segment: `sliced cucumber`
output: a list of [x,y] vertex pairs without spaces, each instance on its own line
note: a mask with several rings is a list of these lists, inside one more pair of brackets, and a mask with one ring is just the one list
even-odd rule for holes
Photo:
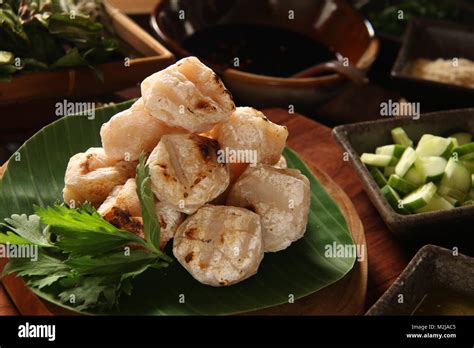
[[393,145],[389,145],[378,147],[377,146],[375,154],[387,155],[399,158],[401,157],[406,148],[407,147],[402,145],[396,144],[391,144]]
[[456,155],[455,159],[462,160],[469,160],[474,159],[474,142],[472,142],[459,146],[453,150],[453,155]]
[[388,166],[384,168],[384,176],[387,178],[391,177],[389,176],[395,173],[395,166]]
[[447,138],[450,139],[453,145],[453,149],[459,146],[459,144],[456,138],[452,137]]
[[381,192],[384,197],[393,209],[397,212],[401,214],[405,214],[409,213],[408,211],[401,206],[401,200],[398,194],[394,189],[387,185],[381,189]]
[[402,199],[401,203],[404,208],[411,212],[415,212],[428,204],[433,197],[437,190],[436,185],[431,182],[429,182],[408,195]]
[[471,188],[467,196],[469,200],[474,200],[474,188]]
[[418,213],[425,212],[429,212],[442,210],[446,210],[453,209],[455,206],[441,196],[435,194],[432,198],[428,203],[428,204],[421,208],[416,211]]
[[447,158],[451,155],[454,145],[451,139],[432,135],[428,134],[424,134],[421,138],[417,146],[416,152],[419,157],[428,156],[439,156]]
[[430,181],[434,182],[438,182],[442,179],[448,161],[445,158],[437,156],[430,156],[428,157],[418,157],[415,162],[415,168],[422,174],[423,178],[423,183],[430,182]]
[[444,175],[441,181],[441,186],[446,187],[466,193],[470,190],[472,182],[471,181],[471,174],[460,162],[450,158],[446,166]]
[[412,166],[407,172],[404,177],[404,179],[408,181],[417,187],[422,186],[425,182],[425,177],[421,171],[414,166]]
[[387,185],[387,181],[383,174],[378,168],[374,167],[371,167],[369,171],[372,176],[379,187],[381,188]]
[[417,188],[417,186],[402,178],[395,174],[391,175],[388,181],[388,185],[399,192],[405,194],[407,194],[411,192]]
[[391,133],[394,143],[397,144],[409,147],[413,147],[413,142],[408,136],[405,131],[400,127],[398,127],[391,130]]
[[457,140],[458,146],[460,146],[471,142],[472,140],[472,135],[469,133],[462,132],[458,132],[458,133],[453,134],[449,137],[455,138]]
[[368,153],[363,153],[361,157],[361,161],[366,164],[371,166],[378,167],[384,167],[392,165],[392,166],[395,165],[398,161],[398,159],[394,157],[386,155],[380,155]]
[[471,172],[471,174],[474,174],[474,160],[462,160],[461,163],[463,166]]
[[466,193],[456,189],[454,189],[444,185],[440,185],[438,189],[438,194],[442,195],[443,197],[449,201],[454,205],[458,205],[460,201],[461,202],[464,201],[466,196]]
[[361,159],[374,179],[384,196],[395,211],[402,214],[419,213],[452,209],[456,206],[474,204],[474,136],[465,132],[457,132],[448,137],[425,134],[421,137],[415,149],[412,141],[400,126],[391,130],[394,144],[380,146],[375,149],[375,153],[363,153]]
[[395,173],[402,178],[414,163],[417,157],[414,149],[410,147],[407,147],[399,161],[395,167]]

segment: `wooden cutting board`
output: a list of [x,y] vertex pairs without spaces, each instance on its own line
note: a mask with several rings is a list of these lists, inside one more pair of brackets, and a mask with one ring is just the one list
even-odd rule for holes
[[[331,137],[331,129],[298,114],[289,114],[285,111],[280,109],[265,110],[265,114],[274,122],[288,126],[289,133],[288,146],[297,152],[310,166],[314,173],[325,187],[328,192],[339,205],[346,219],[355,243],[366,248],[366,243],[363,226],[355,208],[350,199],[342,189],[330,178],[337,173],[339,167],[346,165],[343,160],[342,153],[334,142],[327,142]],[[336,283],[320,291],[299,300],[294,303],[278,306],[247,314],[272,315],[279,314],[302,315],[348,315],[363,314],[367,284],[368,263],[366,251],[365,257],[361,262],[357,262],[352,270],[342,279]],[[13,301],[20,314],[27,315],[48,315],[71,314],[65,310],[40,299],[27,288],[21,279],[10,276],[3,278],[3,285]],[[0,258],[0,270],[4,265],[5,261]]]

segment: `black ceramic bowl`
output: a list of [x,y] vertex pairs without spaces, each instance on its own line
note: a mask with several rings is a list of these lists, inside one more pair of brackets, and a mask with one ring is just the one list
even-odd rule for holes
[[473,227],[474,221],[474,206],[458,207],[452,210],[406,215],[399,214],[390,206],[382,195],[379,188],[360,159],[360,155],[365,152],[373,153],[376,147],[393,143],[390,131],[396,127],[401,126],[415,143],[426,133],[437,135],[446,136],[458,131],[464,131],[474,134],[474,109],[467,109],[446,111],[424,114],[417,120],[406,117],[402,117],[345,125],[334,128],[333,133],[336,139],[349,155],[350,160],[358,175],[370,199],[391,231],[401,238],[422,241],[438,242],[439,238],[444,239],[471,241],[474,239]]
[[436,59],[441,58],[445,59],[464,58],[474,61],[474,26],[467,26],[454,23],[423,18],[416,18],[410,22],[404,37],[403,43],[390,75],[398,81],[398,86],[409,100],[435,105],[441,109],[465,107],[474,107],[474,89],[457,85],[413,77],[405,69],[410,63],[418,58]]
[[[451,250],[431,245],[428,245],[420,249],[405,269],[392,285],[370,309],[366,314],[369,315],[410,315],[417,314],[417,310],[422,303],[427,297],[440,290],[447,293],[459,294],[461,297],[472,300],[474,297],[474,258],[460,254],[456,254]],[[457,315],[462,313],[455,313],[456,308],[439,308],[450,314]],[[429,315],[434,313],[425,312],[421,315]],[[471,313],[463,313],[465,314],[472,315]]]

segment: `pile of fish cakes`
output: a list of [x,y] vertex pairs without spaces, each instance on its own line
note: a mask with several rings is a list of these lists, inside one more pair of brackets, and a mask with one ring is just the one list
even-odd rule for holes
[[151,188],[156,200],[156,211],[161,228],[160,245],[162,249],[172,240],[173,254],[183,267],[199,282],[213,286],[222,286],[234,284],[256,274],[266,252],[276,252],[284,249],[304,235],[310,206],[310,186],[308,178],[295,169],[288,169],[282,153],[288,136],[287,129],[268,120],[263,113],[250,107],[236,107],[229,92],[216,74],[195,57],[188,57],[146,78],[141,85],[141,97],[128,109],[117,114],[101,127],[102,148],[91,148],[70,158],[65,175],[64,200],[70,207],[87,201],[95,206],[104,219],[117,227],[144,237],[140,203],[136,192],[135,173],[140,155],[145,153],[150,176]]

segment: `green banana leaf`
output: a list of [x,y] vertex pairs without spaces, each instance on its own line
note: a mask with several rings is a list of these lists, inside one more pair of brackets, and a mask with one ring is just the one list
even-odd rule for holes
[[[323,187],[296,153],[286,148],[284,154],[290,167],[300,169],[310,180],[312,193],[310,214],[305,236],[284,251],[266,254],[257,275],[233,286],[216,288],[200,284],[175,260],[169,268],[158,270],[150,269],[133,281],[134,289],[130,296],[123,295],[120,299],[119,308],[108,313],[84,313],[92,314],[185,315],[224,315],[251,311],[286,303],[293,297],[297,299],[315,292],[339,280],[352,269],[356,256],[332,258],[325,257],[325,246],[333,244],[352,245],[353,241],[342,213]],[[61,199],[65,170],[69,159],[72,155],[94,146],[100,146],[99,132],[101,125],[116,113],[129,107],[132,101],[96,110],[95,118],[91,120],[84,116],[66,116],[44,128],[26,142],[10,160],[8,167],[0,183],[0,220],[17,213],[33,214],[33,205],[51,205]],[[54,286],[40,290],[32,289],[38,296],[74,311],[74,307],[66,306],[59,301]]]

